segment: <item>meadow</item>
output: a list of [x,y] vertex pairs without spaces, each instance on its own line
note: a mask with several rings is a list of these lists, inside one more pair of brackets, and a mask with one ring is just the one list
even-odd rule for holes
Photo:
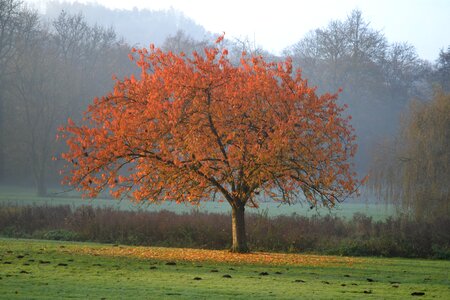
[[139,247],[86,243],[6,239],[0,239],[0,299],[54,299],[58,298],[87,299],[207,299],[299,299],[303,298],[328,299],[404,299],[416,296],[422,299],[450,299],[449,261],[375,258],[353,258],[349,257],[269,253],[233,254],[226,251],[171,248]]
[[[37,197],[33,189],[29,188],[6,186],[0,186],[0,204],[7,205],[47,205],[51,206],[68,205],[74,208],[88,205],[93,207],[108,208],[116,209],[126,211],[161,211],[165,210],[179,214],[195,212],[216,213],[230,214],[231,210],[229,204],[225,202],[211,201],[202,202],[198,205],[169,202],[152,204],[146,203],[137,204],[125,199],[121,200],[109,199],[105,197],[94,199],[82,199],[79,194],[72,192],[63,192],[55,190],[50,192],[48,197]],[[295,214],[308,217],[317,216],[329,216],[343,217],[348,219],[352,218],[355,213],[363,214],[370,217],[374,220],[384,220],[389,217],[395,215],[395,209],[390,205],[378,202],[370,196],[364,195],[357,199],[350,199],[341,203],[337,203],[335,207],[331,210],[324,208],[310,209],[308,205],[300,203],[291,205],[287,205],[271,202],[267,202],[261,203],[259,208],[248,208],[247,213],[262,214],[272,217]]]

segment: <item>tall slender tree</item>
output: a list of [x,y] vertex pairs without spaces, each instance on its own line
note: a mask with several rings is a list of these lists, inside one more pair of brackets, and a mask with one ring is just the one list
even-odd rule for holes
[[16,60],[18,55],[17,51],[18,49],[17,44],[29,39],[35,30],[37,23],[37,14],[24,8],[21,1],[13,0],[0,0],[0,180],[2,182],[5,169],[5,156],[6,143],[5,136],[6,136],[4,119],[5,115],[5,108],[9,83],[13,80],[14,74],[14,70],[11,63]]
[[374,156],[370,185],[379,196],[396,205],[404,213],[419,219],[428,219],[450,216],[450,191],[449,187],[450,177],[450,95],[438,89],[431,102],[412,102],[408,113],[404,118],[401,130],[395,140],[389,141],[380,146]]

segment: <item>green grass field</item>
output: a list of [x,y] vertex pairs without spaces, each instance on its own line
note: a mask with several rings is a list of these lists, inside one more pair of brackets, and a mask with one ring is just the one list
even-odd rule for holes
[[[56,193],[52,194],[48,197],[37,197],[33,189],[27,188],[21,188],[6,186],[0,186],[0,204],[27,205],[69,205],[73,207],[78,207],[84,205],[88,205],[96,207],[110,207],[121,210],[135,210],[154,211],[167,210],[178,213],[188,213],[194,210],[213,213],[232,213],[228,203],[211,202],[203,202],[198,206],[194,206],[190,204],[178,204],[171,202],[167,202],[160,204],[144,204],[137,205],[127,200],[116,200],[103,198],[95,199],[81,199],[76,193]],[[251,213],[268,214],[269,216],[290,215],[294,213],[304,216],[308,216],[321,215],[319,216],[331,215],[341,217],[350,218],[356,213],[362,213],[373,218],[375,220],[383,220],[390,216],[394,215],[394,210],[392,206],[381,204],[368,203],[363,196],[358,202],[345,202],[341,204],[337,204],[331,211],[325,208],[315,209],[311,210],[308,205],[297,204],[293,205],[282,205],[272,202],[266,203],[262,203],[258,209],[250,208],[246,212]]]
[[333,299],[407,299],[416,293],[420,299],[450,299],[449,261],[372,258],[354,258],[306,255],[257,253],[246,255],[234,255],[225,251],[132,247],[113,245],[26,240],[0,239],[0,299],[9,299],[172,299],[308,299],[312,298]]

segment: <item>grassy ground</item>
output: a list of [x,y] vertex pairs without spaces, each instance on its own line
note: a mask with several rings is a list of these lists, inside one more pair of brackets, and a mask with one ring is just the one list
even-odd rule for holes
[[[149,204],[137,205],[127,200],[97,199],[81,199],[76,193],[50,193],[50,197],[37,197],[34,190],[30,188],[22,188],[7,186],[0,186],[0,204],[27,205],[69,205],[73,207],[78,207],[84,205],[90,205],[96,207],[110,207],[122,210],[139,210],[152,211],[167,210],[179,213],[188,213],[194,210],[207,211],[213,213],[232,213],[228,203],[210,202],[203,202],[198,206],[194,206],[190,204],[178,204],[170,202],[159,204]],[[366,198],[362,197],[358,202],[346,202],[339,204],[331,211],[327,209],[310,210],[308,206],[299,204],[291,205],[282,205],[275,203],[262,203],[259,209],[247,209],[248,213],[268,214],[269,216],[286,215],[290,215],[294,213],[305,216],[311,216],[318,215],[322,216],[330,214],[334,216],[350,218],[356,213],[361,213],[373,217],[374,220],[382,220],[394,214],[394,209],[390,206],[382,204],[367,203]]]
[[362,298],[383,299],[406,299],[416,292],[422,299],[450,299],[449,261],[367,258],[354,258],[305,255],[257,253],[246,255],[231,254],[225,251],[132,247],[79,243],[0,239],[0,299],[45,299],[68,298],[97,299],[244,299],[308,299],[312,298],[335,299],[358,299]]

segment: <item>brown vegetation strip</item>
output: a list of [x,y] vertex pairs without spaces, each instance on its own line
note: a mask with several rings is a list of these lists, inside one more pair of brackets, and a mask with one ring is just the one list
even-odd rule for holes
[[198,262],[205,261],[231,263],[285,265],[302,265],[313,266],[336,265],[345,265],[350,266],[355,263],[361,263],[364,259],[357,258],[334,256],[327,256],[313,255],[258,252],[246,254],[238,254],[223,250],[210,250],[183,248],[144,247],[137,247],[121,246],[119,247],[77,247],[66,249],[65,251],[82,254],[120,257],[135,257],[145,259],[167,260],[174,261],[187,261]]

